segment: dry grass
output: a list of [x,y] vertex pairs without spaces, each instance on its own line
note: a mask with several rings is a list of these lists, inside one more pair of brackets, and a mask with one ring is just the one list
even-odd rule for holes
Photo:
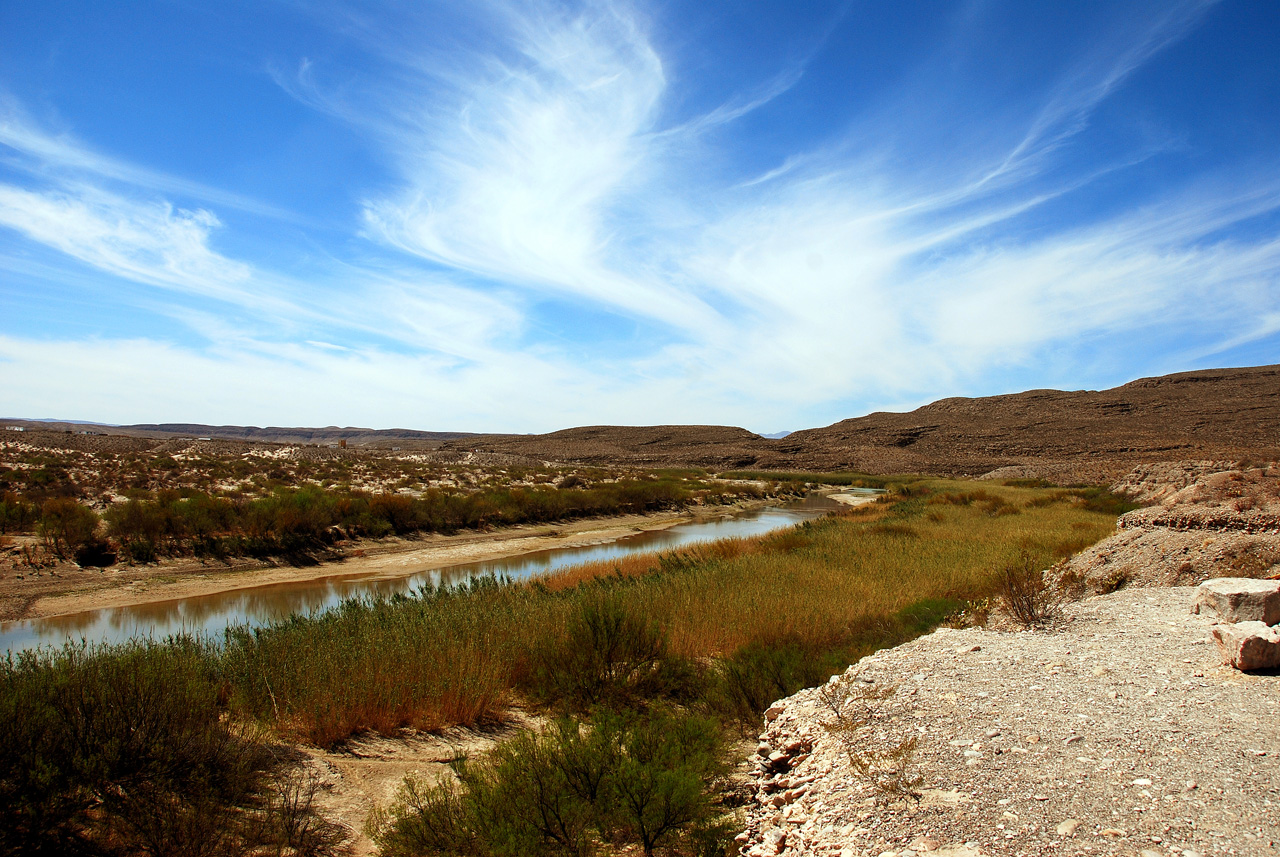
[[[931,494],[899,503],[891,513],[882,506],[808,523],[786,533],[673,555],[631,558],[625,565],[604,563],[543,581],[551,590],[578,585],[594,576],[631,578],[623,596],[634,609],[657,620],[669,633],[674,650],[693,657],[721,656],[756,640],[821,637],[832,641],[861,638],[869,624],[925,599],[946,598],[962,601],[993,593],[999,570],[1026,556],[1043,569],[1062,555],[1111,534],[1115,518],[1086,509],[1067,494],[1048,504],[1033,502],[1049,491],[991,485],[977,503],[928,503]],[[933,491],[966,487],[939,480],[919,486]]]
[[[392,732],[407,725],[429,730],[495,719],[536,676],[535,654],[570,640],[572,620],[604,592],[624,615],[642,618],[661,632],[665,652],[706,669],[715,661],[735,664],[734,682],[744,689],[737,716],[749,719],[760,701],[752,695],[786,691],[866,652],[925,631],[965,603],[995,593],[999,571],[1024,557],[1043,569],[1064,552],[1110,534],[1115,518],[1088,509],[1069,493],[1043,504],[1044,489],[989,486],[980,500],[929,502],[940,493],[964,491],[965,483],[914,482],[908,499],[857,509],[765,537],[727,541],[578,568],[525,585],[502,585],[492,581],[377,603],[351,602],[325,615],[293,618],[264,629],[236,631],[207,652],[231,710],[263,720],[304,741],[328,746],[360,731]],[[763,671],[776,677],[762,685],[753,674]],[[1016,510],[993,515],[990,508]]]

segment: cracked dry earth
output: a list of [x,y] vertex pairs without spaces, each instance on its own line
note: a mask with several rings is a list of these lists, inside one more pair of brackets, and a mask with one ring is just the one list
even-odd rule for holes
[[980,855],[1117,855],[1191,857],[1216,854],[1280,855],[1280,674],[1245,674],[1223,665],[1209,635],[1210,618],[1190,614],[1195,588],[1130,588],[1069,605],[1050,630],[1014,632],[947,629],[863,659],[844,673],[852,687],[898,686],[893,696],[873,705],[876,713],[854,746],[919,737],[914,766],[923,777],[922,800],[879,804],[873,787],[853,776],[840,741],[822,725],[834,720],[816,688],[805,690],[771,707],[751,786],[755,793],[740,840],[744,856],[796,855],[976,857]]

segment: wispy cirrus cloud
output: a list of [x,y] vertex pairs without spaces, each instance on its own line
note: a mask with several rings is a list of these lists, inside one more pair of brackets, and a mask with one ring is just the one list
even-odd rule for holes
[[51,132],[33,120],[13,96],[0,89],[0,163],[7,161],[19,171],[49,180],[78,184],[108,181],[165,194],[175,194],[209,204],[293,222],[302,221],[295,213],[219,188],[137,165],[96,151],[68,133]]

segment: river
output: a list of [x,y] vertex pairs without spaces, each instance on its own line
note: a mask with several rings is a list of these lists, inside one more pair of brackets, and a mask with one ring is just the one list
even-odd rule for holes
[[[120,642],[139,637],[190,634],[220,635],[226,628],[239,625],[261,626],[294,614],[307,614],[330,609],[347,599],[387,597],[411,593],[423,587],[457,583],[476,577],[490,576],[519,580],[590,562],[614,559],[641,552],[669,550],[700,542],[755,536],[794,525],[838,509],[841,505],[826,497],[812,496],[801,501],[676,525],[667,529],[637,533],[603,544],[539,551],[496,560],[413,570],[395,579],[369,579],[371,575],[342,574],[300,582],[239,589],[202,596],[29,620],[0,623],[0,651],[17,651],[69,641]],[[845,493],[876,493],[857,489],[846,489]]]

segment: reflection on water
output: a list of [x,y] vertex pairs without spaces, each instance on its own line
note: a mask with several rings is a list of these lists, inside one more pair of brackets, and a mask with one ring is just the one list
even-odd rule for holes
[[312,581],[278,584],[163,602],[99,610],[38,620],[0,623],[0,649],[14,651],[71,640],[121,642],[134,637],[192,633],[218,634],[233,625],[259,626],[292,614],[303,614],[330,609],[346,599],[358,597],[385,597],[413,592],[423,586],[460,582],[480,575],[522,579],[584,563],[618,558],[643,551],[668,550],[690,544],[727,538],[755,536],[792,525],[840,507],[838,503],[822,497],[813,497],[782,507],[772,507],[712,520],[682,524],[660,531],[637,533],[605,544],[540,551],[504,559],[435,568],[423,568],[389,580],[372,580],[360,575],[337,576]]

